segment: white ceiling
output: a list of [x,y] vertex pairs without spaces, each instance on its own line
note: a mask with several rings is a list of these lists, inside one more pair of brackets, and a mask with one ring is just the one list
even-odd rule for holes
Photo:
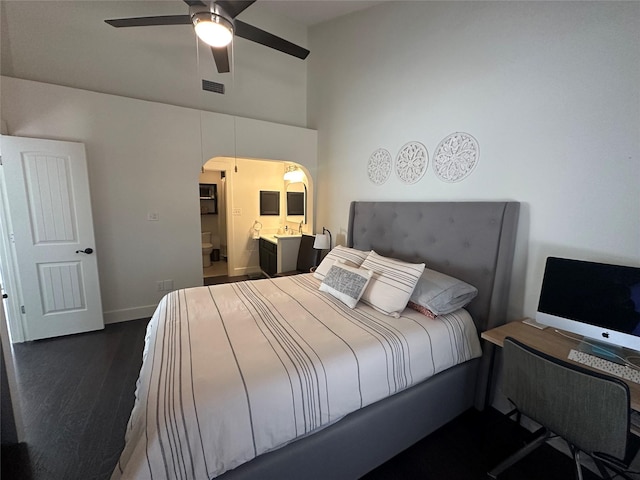
[[356,11],[361,10],[380,3],[384,3],[385,0],[258,0],[264,7],[273,12],[286,17],[298,23],[308,26],[312,26]]
[[[257,0],[261,7],[276,14],[281,15],[302,25],[311,26],[378,4],[391,0]],[[129,0],[130,2],[143,3],[149,0]],[[119,0],[102,0],[109,2],[118,3]],[[170,0],[171,3],[181,1],[179,0]]]

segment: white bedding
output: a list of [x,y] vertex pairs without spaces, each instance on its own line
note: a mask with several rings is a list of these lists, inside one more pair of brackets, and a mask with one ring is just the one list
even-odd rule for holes
[[136,402],[127,428],[126,445],[111,479],[169,478],[194,479],[213,478],[259,455],[330,424],[349,413],[404,389],[454,365],[479,356],[481,352],[476,330],[468,313],[463,310],[431,319],[407,308],[399,319],[386,316],[360,302],[353,311],[328,294],[318,290],[320,283],[311,273],[289,277],[194,288],[172,292],[162,299],[148,327],[143,364],[136,392]]

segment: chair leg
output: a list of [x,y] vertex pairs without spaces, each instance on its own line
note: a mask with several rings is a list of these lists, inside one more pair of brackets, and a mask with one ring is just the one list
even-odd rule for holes
[[537,436],[529,443],[513,454],[491,470],[487,475],[492,479],[497,479],[497,476],[526,456],[548,440],[550,436],[550,432],[544,428],[539,431]]
[[[624,478],[626,480],[636,480],[638,477],[634,475],[634,477],[629,476],[627,472],[624,467],[620,466],[597,457],[593,456],[594,463],[595,463],[603,479],[608,480],[612,480],[618,477]],[[608,469],[612,470],[615,474],[615,477],[610,474]]]
[[592,457],[595,464],[599,471],[602,478],[606,480],[611,480],[611,476],[607,470],[603,462],[598,459],[594,457]]
[[580,451],[573,445],[569,443],[569,447],[573,457],[575,465],[575,476],[576,480],[583,480],[582,469],[579,456]]

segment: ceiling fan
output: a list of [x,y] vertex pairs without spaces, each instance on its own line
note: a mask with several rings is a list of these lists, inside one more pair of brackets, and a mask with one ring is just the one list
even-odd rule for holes
[[230,72],[229,53],[229,46],[234,35],[266,46],[301,59],[305,59],[310,51],[277,36],[241,21],[235,18],[257,0],[221,0],[205,2],[198,0],[183,0],[189,7],[189,15],[175,15],[116,19],[104,20],[108,24],[116,28],[125,27],[157,26],[170,25],[193,25],[198,37],[210,46],[218,72],[223,73]]

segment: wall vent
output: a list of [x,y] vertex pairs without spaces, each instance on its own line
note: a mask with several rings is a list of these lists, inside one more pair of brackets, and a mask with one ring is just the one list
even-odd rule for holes
[[224,84],[211,81],[202,79],[202,88],[203,90],[221,94],[225,94],[225,88]]

